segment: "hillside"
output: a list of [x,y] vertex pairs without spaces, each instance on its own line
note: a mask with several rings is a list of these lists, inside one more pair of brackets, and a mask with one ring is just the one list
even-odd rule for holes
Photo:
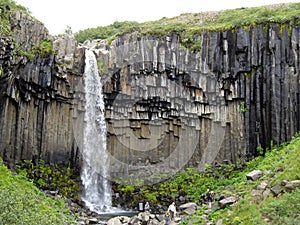
[[[227,171],[220,176],[217,173],[222,171],[218,170],[214,172],[208,173],[218,177],[213,184],[217,194],[216,197],[217,200],[212,210],[206,210],[206,206],[201,207],[197,214],[181,224],[191,224],[187,221],[199,221],[204,224],[204,221],[214,224],[271,224],[286,225],[299,224],[300,220],[300,206],[299,202],[300,196],[300,137],[298,134],[289,144],[285,143],[268,151],[265,156],[260,156],[246,163],[245,168],[239,172],[235,170],[229,173]],[[255,180],[247,179],[247,175],[253,170],[262,172],[262,176]],[[232,198],[236,200],[234,203],[223,206],[221,202],[228,198]],[[228,173],[227,185],[221,177],[225,175],[224,174]],[[223,166],[223,171],[225,171],[231,167]],[[202,183],[206,184],[206,180]]]
[[286,4],[268,5],[264,7],[242,8],[220,11],[193,13],[187,13],[171,18],[163,18],[159,20],[140,23],[133,21],[117,21],[110,25],[106,26],[101,26],[94,28],[89,28],[75,33],[75,36],[78,42],[84,42],[85,40],[104,39],[112,39],[118,36],[126,33],[137,32],[142,35],[144,34],[162,37],[170,32],[182,35],[182,43],[187,45],[194,41],[194,34],[198,34],[204,31],[217,31],[229,29],[235,29],[239,27],[249,27],[253,25],[272,23],[295,23],[295,26],[299,24],[300,3]]
[[[235,164],[224,164],[213,167],[208,165],[204,173],[199,173],[190,169],[183,171],[172,178],[153,186],[119,186],[119,192],[135,205],[145,199],[149,201],[153,210],[166,209],[166,207],[172,199],[185,199],[192,207],[187,210],[181,210],[183,205],[179,200],[175,201],[180,212],[178,215],[182,222],[176,224],[186,225],[197,224],[219,224],[237,225],[241,224],[250,225],[264,224],[281,225],[295,225],[300,223],[300,206],[299,202],[300,196],[300,136],[298,135],[289,143],[284,143],[279,147],[275,147],[267,151],[265,155],[257,157],[245,163]],[[214,203],[212,209],[208,209],[206,203],[202,201],[201,195],[205,193],[208,187],[216,193]],[[251,171],[258,171],[262,173],[254,179],[251,179],[249,175]],[[196,202],[198,211],[193,208]],[[135,199],[129,200],[131,196],[136,196]]]
[[42,224],[46,225],[55,224],[57,225],[62,224],[74,224],[75,219],[70,212],[65,206],[66,202],[61,199],[55,199],[48,197],[24,177],[25,176],[13,174],[3,165],[3,161],[1,159],[0,164],[0,224],[19,225],[38,225]]

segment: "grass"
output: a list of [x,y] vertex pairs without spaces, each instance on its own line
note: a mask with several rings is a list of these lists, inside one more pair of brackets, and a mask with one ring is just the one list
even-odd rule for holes
[[[288,144],[284,144],[283,146],[267,151],[265,157],[258,157],[247,163],[247,167],[241,172],[235,174],[233,178],[235,182],[231,185],[236,188],[229,195],[241,196],[243,192],[243,200],[239,201],[234,207],[230,207],[223,210],[217,209],[211,213],[210,217],[215,222],[223,218],[223,224],[284,224],[298,224],[300,220],[300,205],[299,201],[300,197],[300,188],[290,193],[283,193],[278,196],[274,196],[273,194],[263,197],[258,197],[252,196],[251,191],[257,189],[257,186],[263,181],[269,181],[269,187],[280,185],[283,180],[291,181],[300,179],[300,136],[298,135]],[[255,169],[264,171],[264,176],[256,181],[247,181],[245,178],[247,173]]]
[[28,10],[24,7],[15,3],[15,1],[11,0],[0,0],[0,34],[2,37],[6,35],[9,35],[11,31],[11,26],[10,21],[11,15],[17,11],[21,11],[22,13],[29,14]]
[[38,225],[42,224],[47,225],[54,224],[58,225],[71,224],[75,224],[74,220],[75,218],[71,215],[69,211],[65,206],[65,201],[61,199],[62,200],[53,199],[47,196],[37,188],[23,176],[19,175],[15,175],[11,173],[1,160],[0,165],[0,224],[19,225]]
[[229,30],[234,30],[240,27],[245,29],[249,29],[253,26],[260,24],[276,23],[283,24],[299,25],[300,2],[291,4],[280,4],[263,7],[243,8],[234,9],[215,12],[186,13],[172,18],[167,18],[165,17],[156,21],[150,21],[142,23],[138,23],[133,21],[116,22],[113,24],[106,26],[101,26],[80,31],[74,34],[78,42],[84,42],[85,40],[102,39],[113,39],[118,36],[128,33],[137,32],[141,35],[146,35],[160,37],[165,37],[168,32],[174,33],[179,35],[181,43],[187,46],[191,45],[191,47],[196,40],[195,35],[200,34],[205,31],[210,32]]
[[[127,200],[131,202],[131,205],[136,205],[140,201],[147,199],[152,206],[159,205],[167,205],[181,196],[185,196],[186,200],[195,202],[201,206],[200,197],[209,188],[215,192],[217,196],[232,196],[240,200],[233,206],[229,206],[224,209],[215,208],[208,214],[208,218],[216,224],[218,220],[222,219],[224,224],[232,225],[243,224],[247,225],[266,224],[283,224],[287,225],[298,224],[300,220],[300,189],[290,193],[282,193],[278,196],[271,194],[265,196],[253,196],[252,191],[257,189],[258,185],[263,181],[268,182],[268,188],[281,184],[283,180],[291,181],[300,179],[300,135],[296,135],[289,143],[284,143],[280,146],[266,151],[265,155],[257,157],[250,161],[245,163],[230,164],[220,165],[216,167],[207,166],[206,170],[200,173],[193,169],[189,168],[177,174],[172,178],[152,186],[144,186],[138,187],[130,186],[130,188],[120,185],[118,191],[121,196],[127,196]],[[204,205],[188,220],[184,220],[181,224],[205,224],[202,218],[206,206]],[[255,181],[247,180],[246,174],[254,170],[263,170],[263,176],[259,179]],[[136,196],[133,200],[130,196]]]

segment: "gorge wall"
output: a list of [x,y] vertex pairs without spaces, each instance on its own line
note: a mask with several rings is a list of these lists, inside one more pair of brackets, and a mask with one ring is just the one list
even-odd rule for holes
[[[42,24],[18,12],[11,20],[13,36],[0,38],[0,155],[7,163],[25,159],[42,160],[53,163],[66,164],[70,162],[75,166],[80,166],[84,108],[85,104],[83,86],[85,48],[93,50],[97,59],[105,97],[105,113],[107,129],[107,145],[111,158],[111,170],[113,176],[128,176],[134,175],[145,178],[158,173],[170,173],[187,166],[197,167],[203,169],[205,165],[225,161],[236,162],[256,155],[256,147],[268,148],[289,140],[299,129],[299,28],[288,24],[269,24],[259,25],[246,29],[242,28],[220,32],[204,32],[193,37],[202,44],[200,50],[195,52],[180,44],[180,36],[170,33],[161,38],[133,33],[118,37],[109,44],[104,40],[88,41],[81,45],[76,43],[71,34],[58,37],[50,36]],[[47,43],[51,43],[51,51],[47,51]]]

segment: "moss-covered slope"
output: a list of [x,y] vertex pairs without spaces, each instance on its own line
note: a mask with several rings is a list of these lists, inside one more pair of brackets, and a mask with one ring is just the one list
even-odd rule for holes
[[38,225],[42,224],[46,225],[55,224],[57,225],[62,224],[74,224],[74,219],[67,208],[65,208],[65,202],[62,200],[56,200],[48,197],[24,177],[20,175],[15,175],[10,172],[1,160],[0,165],[0,224],[21,225]]

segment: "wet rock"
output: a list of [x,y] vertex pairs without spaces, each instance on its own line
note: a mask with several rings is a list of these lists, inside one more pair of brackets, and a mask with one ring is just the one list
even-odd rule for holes
[[98,224],[99,220],[96,218],[89,218],[88,220],[88,224]]
[[114,217],[116,218],[112,218],[107,221],[107,225],[122,225],[122,223],[118,217]]

